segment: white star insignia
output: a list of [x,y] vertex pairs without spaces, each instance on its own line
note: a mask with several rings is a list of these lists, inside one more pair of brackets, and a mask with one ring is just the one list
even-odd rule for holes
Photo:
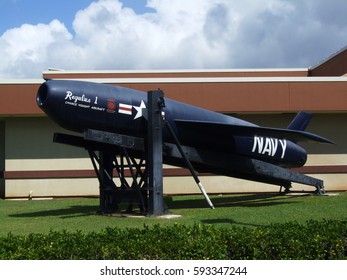
[[136,110],[137,112],[134,118],[134,120],[139,118],[141,117],[145,117],[143,118],[147,119],[147,111],[146,106],[143,100],[141,100],[141,102],[140,106],[133,106]]

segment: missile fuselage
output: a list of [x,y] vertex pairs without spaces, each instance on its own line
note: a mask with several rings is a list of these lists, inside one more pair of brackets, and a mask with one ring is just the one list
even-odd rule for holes
[[[87,82],[68,80],[48,80],[40,86],[37,95],[37,104],[48,116],[62,127],[69,130],[81,133],[88,129],[92,129],[140,137],[145,137],[147,132],[146,115],[147,93],[133,89],[109,85]],[[233,155],[240,155],[287,167],[298,167],[305,164],[307,157],[306,151],[295,143],[284,138],[270,137],[266,135],[259,134],[257,130],[258,126],[240,119],[169,99],[165,97],[165,106],[163,110],[163,116],[170,124],[182,145],[213,151],[222,152],[229,155],[232,160]],[[163,142],[173,143],[172,135],[163,127]],[[247,128],[240,132],[237,127]],[[253,127],[256,132],[251,132]]]

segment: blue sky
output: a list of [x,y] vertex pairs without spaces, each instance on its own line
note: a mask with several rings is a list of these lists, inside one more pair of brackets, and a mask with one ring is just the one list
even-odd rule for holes
[[[54,19],[58,19],[65,23],[67,28],[72,31],[72,23],[76,14],[80,9],[84,9],[96,0],[48,0],[0,0],[0,35],[10,28],[20,27],[24,23],[36,24],[41,23],[49,23]],[[146,7],[147,0],[122,0],[123,5],[131,8],[138,13],[144,13],[152,10]]]
[[0,79],[9,78],[38,78],[42,76],[42,71],[52,68],[71,70],[196,69],[277,68],[305,68],[313,66],[347,45],[347,0],[341,0],[215,0],[53,0],[0,0]]

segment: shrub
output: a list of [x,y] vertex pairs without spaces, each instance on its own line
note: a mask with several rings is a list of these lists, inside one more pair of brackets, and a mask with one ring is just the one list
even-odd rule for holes
[[91,260],[104,259],[178,259],[182,260],[195,259],[319,259],[344,259],[347,255],[347,223],[342,221],[309,221],[304,225],[296,223],[275,224],[267,227],[258,227],[254,228],[246,227],[219,228],[208,225],[197,224],[193,226],[188,226],[177,224],[173,226],[163,227],[158,225],[151,227],[121,229],[117,228],[107,228],[99,233],[93,232],[89,233],[64,231],[60,232],[52,231],[47,234],[32,234],[25,236],[16,236],[10,233],[6,236],[0,238],[0,259],[87,259]]

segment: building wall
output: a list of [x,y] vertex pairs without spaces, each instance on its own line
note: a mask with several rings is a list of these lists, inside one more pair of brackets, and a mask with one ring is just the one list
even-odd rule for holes
[[[297,111],[304,110],[313,112],[314,116],[307,130],[335,141],[337,145],[326,145],[311,143],[302,144],[309,152],[307,165],[298,171],[324,180],[326,190],[347,190],[347,77],[326,77],[333,73],[339,75],[346,72],[345,51],[308,72],[307,69],[244,70],[234,71],[229,70],[211,71],[128,71],[92,71],[88,72],[68,71],[43,73],[45,78],[66,78],[85,79],[132,88],[145,91],[161,88],[165,93],[165,97],[188,103],[215,111],[227,113],[263,126],[276,127],[287,127]],[[21,197],[99,195],[99,186],[86,150],[51,142],[54,132],[72,133],[63,130],[44,115],[35,102],[36,92],[43,80],[15,81],[0,81],[0,159],[0,197]],[[208,174],[200,174],[200,178],[208,193],[270,191],[277,191],[279,187]],[[164,192],[168,194],[173,193],[199,193],[199,189],[186,170],[166,166],[164,172]],[[312,190],[312,187],[294,184],[296,190]],[[320,76],[324,77],[307,77],[307,75]],[[331,68],[339,71],[333,72]]]

